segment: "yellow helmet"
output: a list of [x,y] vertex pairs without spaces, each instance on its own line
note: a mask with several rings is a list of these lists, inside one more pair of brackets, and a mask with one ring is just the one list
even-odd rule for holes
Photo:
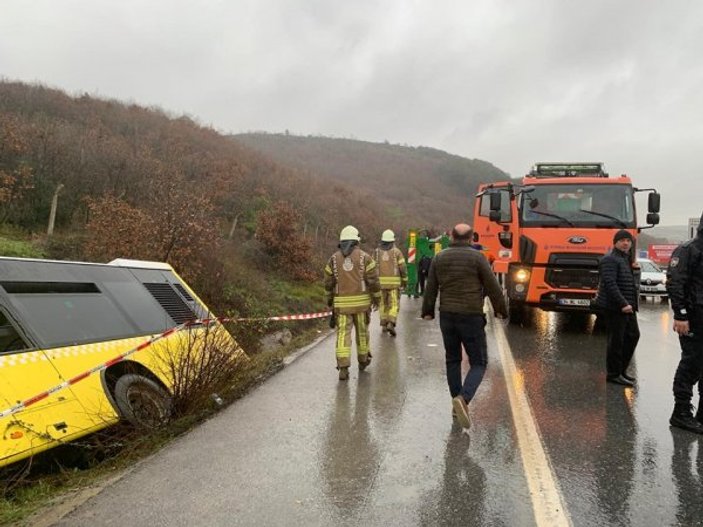
[[382,234],[381,241],[384,242],[394,242],[395,240],[395,236],[393,231],[389,229],[385,230]]
[[353,225],[348,225],[341,230],[339,239],[342,241],[360,241],[359,230],[352,226]]

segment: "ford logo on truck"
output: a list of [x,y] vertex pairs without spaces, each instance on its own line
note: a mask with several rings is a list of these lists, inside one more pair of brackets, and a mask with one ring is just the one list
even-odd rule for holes
[[573,236],[568,239],[569,242],[573,244],[582,244],[587,242],[587,238],[580,236]]

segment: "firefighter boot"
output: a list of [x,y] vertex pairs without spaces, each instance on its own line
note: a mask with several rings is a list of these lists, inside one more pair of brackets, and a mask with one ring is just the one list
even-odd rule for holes
[[386,325],[386,330],[388,331],[391,336],[395,337],[396,335],[395,327],[395,323],[389,321]]
[[674,410],[670,419],[670,425],[676,427],[684,429],[699,434],[703,434],[703,425],[697,419],[693,417],[690,404],[676,403]]
[[371,352],[366,355],[366,360],[363,362],[359,361],[359,371],[363,371],[370,365],[372,358]]
[[349,378],[349,374],[348,367],[340,367],[339,369],[338,367],[339,373],[339,380],[348,380]]

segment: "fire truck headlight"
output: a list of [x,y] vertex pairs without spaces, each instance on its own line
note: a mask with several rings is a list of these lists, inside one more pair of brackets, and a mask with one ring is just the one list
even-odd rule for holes
[[528,270],[524,269],[519,269],[514,273],[513,277],[516,283],[523,283],[528,281],[530,274]]

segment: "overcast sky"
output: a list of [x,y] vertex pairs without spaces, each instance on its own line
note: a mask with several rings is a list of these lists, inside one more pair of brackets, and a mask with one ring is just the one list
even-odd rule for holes
[[485,159],[515,176],[523,175],[535,161],[604,161],[610,174],[628,173],[639,187],[656,186],[663,194],[662,224],[680,224],[703,211],[703,3],[699,0],[480,1],[464,0],[240,0],[218,1],[139,0],[0,0],[0,73],[5,79],[39,82],[76,94],[84,92],[185,113],[224,132],[267,131],[325,135],[435,147],[464,157]]

